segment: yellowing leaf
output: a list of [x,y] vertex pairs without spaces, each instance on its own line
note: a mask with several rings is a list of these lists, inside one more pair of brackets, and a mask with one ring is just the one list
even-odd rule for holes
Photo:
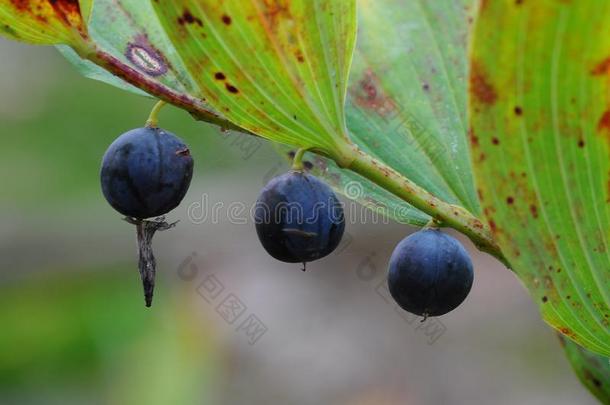
[[0,0],[0,35],[21,41],[38,44],[68,44],[78,47],[87,36],[85,23],[81,13],[81,3],[86,11],[90,10],[91,0],[66,0]]

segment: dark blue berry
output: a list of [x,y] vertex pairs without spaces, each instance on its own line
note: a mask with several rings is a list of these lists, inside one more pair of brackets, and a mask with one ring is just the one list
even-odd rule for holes
[[255,211],[255,219],[257,234],[265,250],[272,256],[281,261],[290,263],[309,262],[323,257],[331,253],[340,242],[345,226],[343,208],[331,188],[314,176],[300,171],[292,171],[273,179],[264,187],[258,200]]
[[186,194],[192,177],[193,161],[188,148],[177,136],[161,129],[145,127],[131,130],[121,135],[110,145],[103,158],[101,173],[101,182],[103,194],[112,207],[125,216],[141,219],[163,215],[177,206]]
[[435,229],[427,229],[415,233],[402,240],[396,247],[391,257],[389,266],[388,283],[390,293],[401,308],[416,315],[427,316],[439,316],[451,311],[461,304],[467,296],[471,288],[474,276],[472,262],[466,250],[456,239]]

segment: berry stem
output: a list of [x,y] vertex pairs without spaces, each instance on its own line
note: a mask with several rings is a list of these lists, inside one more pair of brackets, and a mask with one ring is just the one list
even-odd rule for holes
[[448,203],[438,198],[382,162],[367,154],[354,146],[353,150],[354,158],[348,168],[375,183],[421,211],[431,216],[433,220],[442,225],[454,228],[468,237],[478,249],[495,257],[510,269],[510,265],[494,239],[490,228],[466,209],[462,207]]
[[297,150],[293,159],[292,168],[292,170],[298,171],[302,171],[303,169],[303,163],[302,161],[304,154],[307,150],[306,148],[301,148]]
[[151,128],[158,128],[158,116],[159,112],[167,103],[163,100],[159,100],[154,106],[152,109],[148,118],[145,126]]
[[421,229],[439,229],[442,225],[442,223],[438,220],[434,218],[433,218]]

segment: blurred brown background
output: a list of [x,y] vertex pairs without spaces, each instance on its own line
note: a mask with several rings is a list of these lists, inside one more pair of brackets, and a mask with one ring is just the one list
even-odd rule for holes
[[[106,204],[99,189],[98,173],[101,156],[113,139],[124,131],[143,125],[154,102],[81,77],[52,48],[32,47],[0,40],[0,173],[0,404],[135,403],[164,404],[472,404],[591,404],[596,403],[572,373],[553,332],[541,322],[537,310],[516,277],[495,260],[473,250],[470,243],[461,238],[473,255],[476,276],[472,293],[461,307],[440,319],[432,319],[423,324],[395,308],[383,287],[386,262],[395,244],[413,229],[396,224],[348,224],[347,236],[337,252],[301,271],[299,266],[276,262],[260,247],[251,221],[243,222],[248,212],[229,218],[232,206],[250,208],[265,180],[287,168],[268,143],[215,129],[170,106],[161,112],[161,125],[189,143],[197,165],[194,181],[182,205],[168,216],[181,221],[174,230],[156,234],[154,245],[158,263],[158,280],[153,308],[145,309],[136,265],[134,229]],[[208,201],[208,218],[201,218],[204,201]],[[212,206],[218,207],[218,218],[211,218]]]

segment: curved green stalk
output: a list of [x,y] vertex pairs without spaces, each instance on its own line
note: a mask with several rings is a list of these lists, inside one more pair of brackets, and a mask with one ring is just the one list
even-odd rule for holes
[[382,162],[354,147],[354,159],[348,168],[390,192],[421,211],[429,215],[438,223],[455,229],[469,237],[478,249],[495,257],[510,268],[510,265],[495,242],[489,227],[467,210],[462,207],[450,204],[438,198]]
[[307,150],[306,148],[301,148],[299,149],[298,149],[294,156],[292,166],[292,170],[298,171],[302,171],[303,169],[303,163],[302,161],[304,154]]
[[146,127],[153,128],[157,128],[158,126],[158,115],[161,109],[168,103],[164,102],[166,101],[160,100],[155,105],[151,111],[149,117],[146,122]]

